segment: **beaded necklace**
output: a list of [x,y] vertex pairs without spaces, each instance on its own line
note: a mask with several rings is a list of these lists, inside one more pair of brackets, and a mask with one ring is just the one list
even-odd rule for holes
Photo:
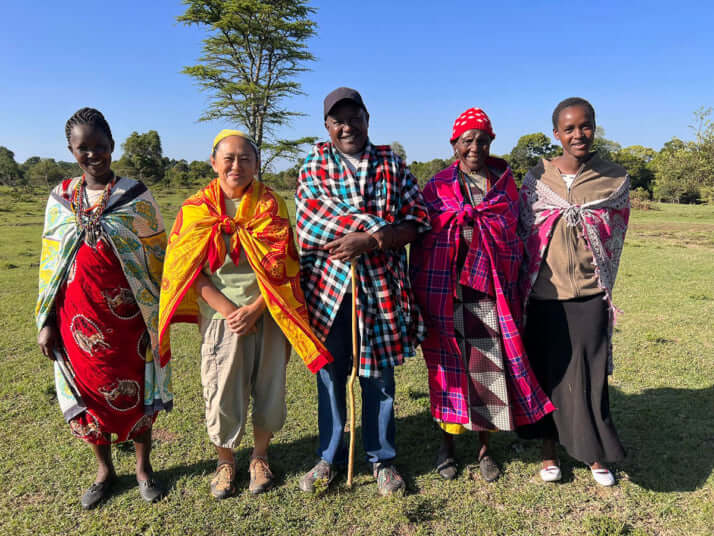
[[91,206],[85,208],[86,188],[86,180],[84,174],[76,185],[73,191],[71,201],[72,210],[75,215],[75,223],[78,234],[85,233],[85,240],[88,245],[95,248],[100,236],[100,230],[99,221],[105,210],[109,199],[111,189],[116,181],[116,177],[113,177],[105,187],[99,201]]

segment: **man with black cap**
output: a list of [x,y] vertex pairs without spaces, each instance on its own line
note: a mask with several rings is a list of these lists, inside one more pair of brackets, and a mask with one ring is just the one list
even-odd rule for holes
[[334,362],[323,367],[317,375],[319,444],[319,462],[300,480],[300,489],[310,492],[318,480],[330,482],[348,459],[344,431],[346,414],[345,387],[352,364],[352,352],[350,262],[357,264],[357,312],[359,331],[359,373],[362,396],[362,426],[364,447],[381,495],[388,495],[404,490],[404,481],[395,468],[394,366],[401,364],[405,357],[414,355],[416,345],[424,338],[424,324],[415,303],[407,274],[406,245],[430,228],[427,212],[415,179],[389,146],[373,146],[368,139],[369,114],[360,94],[352,88],[339,87],[324,99],[325,126],[331,141],[316,144],[301,168],[296,192],[297,228],[301,252],[301,280],[312,327],[334,358]]

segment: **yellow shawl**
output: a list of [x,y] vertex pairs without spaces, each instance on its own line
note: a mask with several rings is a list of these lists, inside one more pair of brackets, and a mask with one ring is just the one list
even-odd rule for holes
[[[263,297],[272,316],[298,354],[313,373],[332,361],[332,357],[310,328],[304,296],[300,284],[300,272],[297,252],[284,201],[268,187],[256,180],[249,186],[241,199],[234,219],[226,215],[224,196],[218,178],[183,203],[169,236],[161,287],[159,313],[159,340],[167,336],[169,325],[176,322],[198,322],[199,311],[193,283],[206,262],[213,273],[224,263],[227,253],[237,263],[242,250],[255,274]],[[229,252],[222,233],[231,235]]]

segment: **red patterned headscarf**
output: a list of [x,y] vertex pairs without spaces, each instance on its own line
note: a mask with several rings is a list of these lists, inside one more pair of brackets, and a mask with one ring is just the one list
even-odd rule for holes
[[493,131],[489,117],[479,108],[470,108],[461,114],[454,123],[453,130],[450,140],[452,142],[457,139],[460,135],[469,130],[474,129],[482,130],[488,133],[491,137],[491,139],[495,139],[495,134]]

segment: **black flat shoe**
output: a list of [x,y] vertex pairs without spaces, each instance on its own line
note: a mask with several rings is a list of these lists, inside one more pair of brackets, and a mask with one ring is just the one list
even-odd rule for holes
[[453,457],[449,457],[442,460],[441,461],[437,460],[436,470],[441,477],[447,480],[452,480],[457,476],[458,466],[456,461]]
[[92,484],[82,496],[80,501],[82,508],[88,510],[96,507],[99,503],[107,498],[110,494],[111,489],[116,479],[116,476],[112,476],[101,482]]
[[492,482],[498,479],[501,473],[499,467],[491,457],[487,454],[488,455],[483,456],[479,462],[480,473],[486,482]]
[[436,470],[441,477],[447,480],[452,480],[457,476],[458,470],[458,465],[454,456],[440,450],[437,456],[435,464]]
[[164,491],[160,483],[151,477],[147,480],[137,481],[140,496],[147,502],[152,503],[156,502],[162,498]]

